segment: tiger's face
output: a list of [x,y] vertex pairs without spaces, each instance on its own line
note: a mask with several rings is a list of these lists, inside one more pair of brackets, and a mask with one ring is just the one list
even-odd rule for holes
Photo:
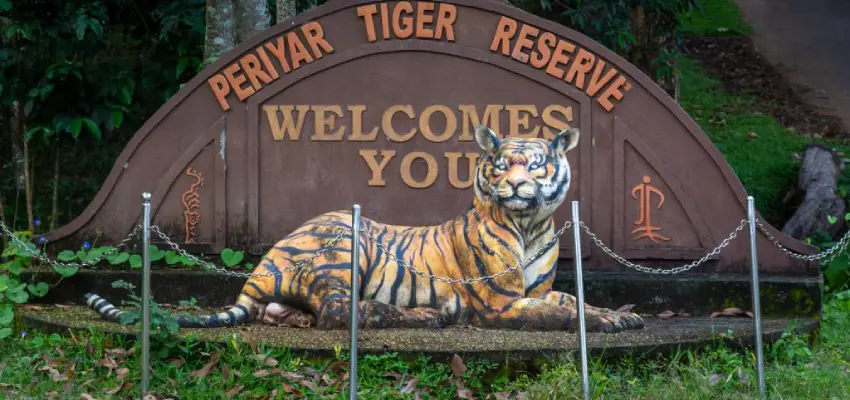
[[483,125],[476,128],[476,140],[485,152],[477,166],[475,182],[475,194],[478,199],[498,206],[511,214],[526,217],[534,216],[549,217],[565,199],[570,183],[570,169],[566,154],[578,144],[579,130],[575,128],[568,129],[561,132],[551,141],[539,138],[529,139],[510,138],[501,139],[490,129]]

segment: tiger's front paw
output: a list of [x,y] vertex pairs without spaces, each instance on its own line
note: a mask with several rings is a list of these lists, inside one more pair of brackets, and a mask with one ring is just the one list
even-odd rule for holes
[[586,331],[591,332],[599,332],[612,333],[621,332],[625,330],[638,329],[644,328],[644,322],[642,318],[636,314],[628,312],[620,312],[604,309],[591,309],[585,311]]

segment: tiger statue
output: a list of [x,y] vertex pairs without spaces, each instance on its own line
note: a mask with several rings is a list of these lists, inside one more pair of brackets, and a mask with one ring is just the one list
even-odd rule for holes
[[[359,326],[365,328],[436,328],[459,324],[485,328],[544,330],[574,330],[577,325],[576,297],[552,289],[558,262],[558,248],[553,214],[564,201],[570,186],[571,176],[567,155],[578,143],[579,129],[571,128],[560,132],[550,141],[543,139],[500,138],[489,127],[476,126],[476,141],[483,151],[475,170],[474,197],[468,209],[456,218],[436,226],[416,227],[386,225],[366,218],[361,218],[359,273]],[[186,327],[214,327],[238,325],[253,321],[269,324],[315,327],[321,329],[342,329],[350,326],[350,289],[352,229],[352,214],[348,211],[336,211],[315,217],[275,244],[254,270],[254,275],[246,281],[234,305],[225,312],[210,315],[178,318],[179,325]],[[644,327],[644,320],[638,315],[585,305],[586,329],[592,332],[616,332]],[[86,304],[108,321],[120,322],[122,312],[99,296],[89,293],[85,295]],[[495,278],[459,283],[432,278],[437,277],[461,280],[491,276],[515,268]],[[292,267],[305,260],[309,261],[299,268]],[[524,268],[514,267],[524,261]]]

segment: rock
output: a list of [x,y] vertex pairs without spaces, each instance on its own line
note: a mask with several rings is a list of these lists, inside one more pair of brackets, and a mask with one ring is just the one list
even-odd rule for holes
[[821,145],[809,145],[805,150],[799,172],[797,186],[798,191],[805,194],[799,207],[782,229],[783,233],[799,240],[803,240],[815,233],[821,231],[834,236],[839,233],[843,226],[843,218],[838,218],[837,222],[831,224],[828,217],[842,217],[845,212],[845,204],[839,193],[837,186],[838,179],[844,166],[843,160],[828,148]]

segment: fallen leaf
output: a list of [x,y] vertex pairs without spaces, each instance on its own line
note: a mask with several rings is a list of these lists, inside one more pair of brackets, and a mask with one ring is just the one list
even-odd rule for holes
[[635,306],[635,304],[626,304],[615,310],[618,312],[630,312]]
[[458,398],[463,399],[470,400],[474,400],[475,398],[471,391],[472,390],[470,390],[466,388],[462,388],[457,390],[457,394]]
[[126,378],[129,374],[129,369],[127,368],[121,368],[116,371],[116,372],[118,379],[124,380],[122,379]]
[[665,319],[670,318],[676,315],[675,313],[669,310],[666,310],[657,315],[657,317],[661,319]]
[[494,393],[494,398],[497,400],[510,400],[510,394],[507,392],[496,392],[498,393]]
[[96,400],[96,399],[87,393],[83,393],[80,395],[83,399],[88,400]]
[[407,382],[407,383],[404,388],[401,389],[401,393],[408,393],[413,392],[415,388],[417,383],[419,382],[419,378],[414,378]]
[[748,133],[748,138],[750,139],[754,139],[759,138],[758,134],[755,134],[757,133],[751,131],[751,132]]
[[400,385],[403,379],[402,375],[394,372],[388,372],[383,374],[383,377],[390,377],[395,378],[395,381],[394,386],[396,386]]
[[257,355],[256,357],[261,364],[265,364],[267,366],[273,367],[278,365],[279,363],[277,360],[269,356],[261,355]]
[[262,377],[267,376],[271,374],[269,370],[263,369],[261,370],[255,371],[252,375],[252,376],[257,377]]
[[129,389],[131,383],[127,382],[123,382],[125,383],[120,384],[116,387],[112,389],[107,391],[108,394],[113,395],[113,396],[119,392],[124,389]]
[[302,398],[303,394],[303,393],[291,385],[284,383],[283,385],[284,391],[285,393],[290,394],[294,394]]
[[312,391],[315,392],[317,391],[317,388],[314,382],[308,380],[304,380],[301,382],[300,383]]
[[111,355],[119,357],[124,357],[127,355],[128,351],[122,348],[111,348],[113,349],[108,349],[106,352]]
[[461,378],[463,374],[467,369],[462,358],[458,354],[454,354],[451,364],[451,368],[454,376],[460,378]]
[[240,333],[245,341],[247,342],[252,349],[254,353],[258,353],[258,345],[252,334],[250,334],[247,330],[247,329],[242,328],[244,329],[240,329]]
[[754,318],[754,316],[752,312],[748,311],[744,313],[751,318]]
[[167,362],[174,364],[177,369],[181,368],[183,366],[185,361],[182,359],[172,359]]
[[227,380],[229,380],[231,372],[230,371],[226,364],[223,364],[221,368],[222,370],[223,375],[223,379],[226,383]]
[[62,304],[54,304],[54,306],[58,308],[67,309],[71,308],[71,306]]
[[59,373],[56,369],[51,367],[47,367],[51,380],[54,382],[66,381],[69,378],[64,374]]
[[206,377],[211,371],[213,367],[218,361],[220,357],[220,353],[215,352],[212,356],[210,361],[206,364],[200,369],[190,373],[190,376],[202,378]]
[[243,385],[238,385],[229,390],[226,394],[227,397],[232,397],[241,392],[244,387]]
[[345,361],[338,361],[329,365],[328,369],[335,373],[339,373],[345,370],[348,366],[349,362]]
[[43,307],[42,306],[32,305],[23,305],[22,304],[21,309],[28,311],[39,311],[43,309]]
[[299,373],[286,371],[281,373],[282,377],[293,380],[301,380],[305,378],[305,376]]

